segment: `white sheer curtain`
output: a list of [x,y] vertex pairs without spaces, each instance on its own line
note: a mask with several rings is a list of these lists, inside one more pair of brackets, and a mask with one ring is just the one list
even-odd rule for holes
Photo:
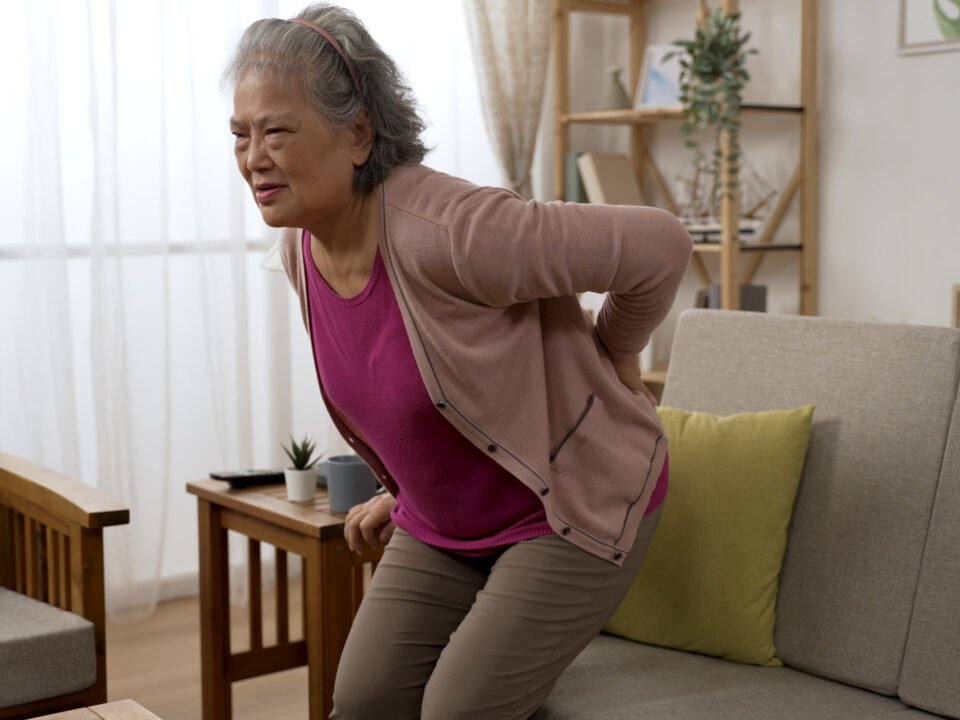
[[287,327],[286,290],[282,279],[256,270],[256,259],[273,237],[254,215],[236,178],[224,125],[228,109],[218,90],[219,71],[231,42],[259,9],[212,2],[135,3],[104,0],[32,0],[13,4],[11,27],[19,27],[2,51],[15,96],[3,112],[3,135],[17,148],[1,179],[0,243],[1,336],[6,338],[0,359],[0,446],[96,485],[131,507],[131,525],[108,533],[106,544],[107,594],[110,611],[150,608],[156,601],[171,546],[195,540],[195,509],[183,490],[184,482],[215,468],[277,463],[276,445],[291,426],[290,384],[273,380],[289,376],[290,353]]
[[464,0],[470,31],[488,133],[496,150],[508,186],[528,199],[533,195],[531,171],[540,121],[550,42],[551,0]]
[[[0,451],[21,455],[97,486],[130,505],[131,524],[106,534],[108,606],[112,612],[151,609],[161,593],[190,592],[197,580],[196,500],[184,492],[184,483],[219,468],[281,465],[280,443],[293,431],[329,440],[328,421],[317,394],[307,341],[284,276],[257,267],[276,234],[264,226],[233,165],[227,122],[231,102],[219,92],[219,74],[242,29],[257,17],[292,17],[305,2],[237,0],[16,0],[5,5],[5,39],[0,45],[6,100],[0,119],[5,158],[0,190]],[[440,0],[400,2],[341,2],[355,10],[407,74],[431,124],[426,140],[437,148],[427,163],[482,183],[496,183],[496,164],[489,147],[477,142],[480,115],[461,4]]]

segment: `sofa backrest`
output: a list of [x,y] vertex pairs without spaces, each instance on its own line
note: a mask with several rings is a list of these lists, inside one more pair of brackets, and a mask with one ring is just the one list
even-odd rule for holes
[[960,401],[955,408],[920,573],[920,578],[905,653],[899,693],[902,699],[909,704],[934,712],[960,719]]
[[811,403],[816,407],[804,473],[797,495],[780,579],[775,636],[777,655],[789,666],[886,694],[896,694],[925,540],[956,394],[960,333],[948,329],[736,312],[692,310],[683,314],[677,330],[662,404],[725,415],[745,411],[793,407]]

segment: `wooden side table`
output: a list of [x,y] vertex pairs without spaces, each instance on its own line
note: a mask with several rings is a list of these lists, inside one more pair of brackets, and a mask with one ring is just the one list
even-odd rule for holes
[[[361,557],[349,551],[343,536],[345,514],[330,512],[325,488],[319,488],[312,504],[295,504],[287,501],[283,484],[232,490],[226,482],[214,480],[187,482],[187,491],[198,497],[199,539],[202,700],[204,720],[229,720],[232,716],[231,683],[308,664],[310,719],[326,718],[332,710],[333,681],[346,637],[362,598],[364,565],[369,562],[374,568],[382,553],[368,549]],[[233,654],[230,637],[227,530],[247,536],[249,582],[250,650]],[[260,543],[275,545],[277,576],[276,645],[263,646],[260,565]],[[304,639],[292,641],[289,636],[287,577],[287,552],[302,556],[302,574]]]

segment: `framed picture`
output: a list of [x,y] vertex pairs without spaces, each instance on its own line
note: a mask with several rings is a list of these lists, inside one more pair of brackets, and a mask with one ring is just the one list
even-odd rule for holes
[[913,54],[956,50],[960,50],[960,0],[900,0],[899,49],[901,54]]
[[[680,108],[680,48],[673,45],[647,45],[643,59],[639,81],[634,100],[635,109],[648,108]],[[671,59],[663,60],[671,51],[676,53]]]
[[952,291],[952,324],[954,328],[960,329],[960,285],[954,285]]

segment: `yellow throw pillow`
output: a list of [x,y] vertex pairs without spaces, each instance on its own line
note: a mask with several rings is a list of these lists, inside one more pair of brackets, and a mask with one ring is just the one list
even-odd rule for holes
[[657,409],[669,442],[670,480],[660,522],[642,565],[622,605],[605,628],[608,633],[651,644],[720,657],[733,661],[762,665],[779,665],[773,642],[778,577],[786,545],[788,525],[805,458],[814,406],[793,409],[739,414],[726,417],[665,407]]

